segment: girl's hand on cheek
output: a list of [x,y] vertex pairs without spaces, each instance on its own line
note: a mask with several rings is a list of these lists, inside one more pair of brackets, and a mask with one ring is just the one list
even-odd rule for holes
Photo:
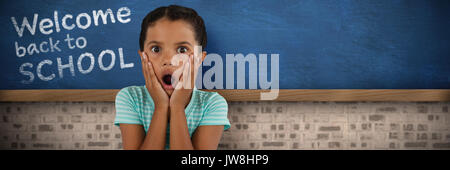
[[[179,79],[175,86],[174,92],[172,94],[170,98],[170,109],[172,110],[181,111],[185,111],[184,110],[189,103],[191,98],[191,96],[194,86],[195,79],[194,75],[194,71],[195,69],[193,68],[194,64],[193,61],[192,56],[189,56],[189,59],[182,65],[184,66],[179,69],[182,69],[182,72],[178,79]],[[173,113],[175,112],[170,112]]]
[[143,72],[145,79],[146,87],[150,94],[154,102],[155,106],[155,110],[158,109],[168,109],[169,105],[169,98],[167,94],[160,84],[156,75],[152,64],[145,52],[143,52],[141,59],[142,60],[142,64]]

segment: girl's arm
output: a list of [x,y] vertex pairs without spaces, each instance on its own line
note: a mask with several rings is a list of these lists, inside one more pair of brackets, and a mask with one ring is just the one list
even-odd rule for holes
[[124,150],[136,150],[140,147],[145,136],[145,132],[143,126],[138,124],[122,124],[121,122],[120,127],[120,128],[122,136],[122,145]]
[[170,108],[170,142],[169,140],[171,150],[193,150],[194,146],[192,145],[191,138],[189,132],[186,118],[185,113],[185,109],[191,99],[192,93],[193,88],[185,88],[187,83],[191,83],[190,87],[194,87],[193,84],[193,79],[184,80],[184,75],[189,74],[193,75],[193,68],[191,62],[191,56],[189,56],[189,61],[184,63],[183,64],[182,71],[183,71],[172,95],[169,102]]
[[122,135],[123,147],[126,150],[161,150],[165,149],[165,144],[168,115],[167,108],[162,108],[160,109],[156,108],[151,121],[148,131],[147,135],[146,135],[142,125],[132,124],[120,124],[120,127]]
[[173,150],[193,150],[194,148],[192,144],[189,132],[186,118],[184,108],[178,108],[180,109],[172,108],[171,107],[170,126],[170,149]]
[[185,149],[188,150],[196,149],[200,150],[213,149],[217,149],[218,144],[222,135],[223,129],[223,125],[217,126],[199,126],[191,139],[189,132],[186,118],[185,113],[185,109],[191,99],[193,88],[184,88],[186,83],[190,83],[190,87],[194,87],[195,74],[193,73],[199,68],[194,69],[193,56],[190,56],[188,62],[184,65],[183,69],[183,74],[187,73],[194,77],[193,79],[184,80],[184,76],[180,76],[180,81],[173,93],[170,99],[170,149],[179,150]]
[[168,118],[167,108],[160,109],[156,108],[154,113],[146,136],[145,139],[140,147],[141,150],[152,150],[157,149],[161,150],[165,149],[166,140],[166,133]]
[[167,123],[168,117],[167,110],[155,110],[155,111],[150,124],[147,135],[146,135],[142,125],[125,124],[121,124],[120,126],[122,134],[123,146],[124,150],[156,150],[161,150],[165,149],[165,143]]
[[191,150],[195,149],[198,150],[216,150],[221,138],[224,127],[223,125],[217,125],[199,126],[193,135],[192,140],[189,133],[185,114],[184,109],[171,109],[170,124],[170,149],[177,150]]
[[147,89],[152,97],[155,107],[151,122],[146,136],[145,131],[141,125],[120,125],[121,129],[123,141],[123,145],[124,149],[165,149],[166,131],[169,113],[169,98],[168,96],[157,79],[151,62],[148,58],[145,52],[140,52],[143,72]]
[[142,55],[143,57],[143,64],[144,74],[146,81],[146,86],[154,102],[155,108],[150,125],[149,126],[148,132],[140,148],[141,149],[161,149],[161,150],[165,149],[166,132],[169,113],[168,114],[169,108],[169,98],[159,82],[156,77],[153,66],[151,62],[144,51]]
[[195,149],[200,150],[217,150],[218,145],[222,136],[223,131],[224,129],[224,125],[207,125],[203,126],[199,126],[194,133],[192,138],[192,142],[194,146]]

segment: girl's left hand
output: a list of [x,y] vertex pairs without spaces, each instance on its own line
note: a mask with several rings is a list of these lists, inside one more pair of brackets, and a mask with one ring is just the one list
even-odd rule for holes
[[189,104],[194,86],[196,75],[193,73],[199,68],[194,68],[194,64],[193,60],[194,56],[190,54],[188,61],[184,62],[183,67],[181,67],[179,71],[183,72],[178,74],[180,74],[178,82],[175,84],[175,88],[170,98],[170,109],[173,110],[184,110],[187,106]]

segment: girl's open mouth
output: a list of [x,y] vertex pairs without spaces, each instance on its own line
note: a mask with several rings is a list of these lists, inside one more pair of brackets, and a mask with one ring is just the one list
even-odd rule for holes
[[172,75],[168,74],[167,74],[163,76],[162,79],[163,83],[162,84],[164,89],[169,90],[175,89],[174,88],[172,84]]

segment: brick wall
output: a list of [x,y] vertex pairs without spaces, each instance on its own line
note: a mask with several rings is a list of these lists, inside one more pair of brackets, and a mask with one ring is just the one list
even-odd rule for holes
[[[428,102],[424,103],[406,102],[391,103],[381,102],[229,102],[229,118],[232,124],[231,128],[225,132],[219,145],[219,149],[450,149],[450,102]],[[120,129],[113,125],[114,115],[114,102],[70,102],[36,103],[0,103],[0,149],[122,149]]]

